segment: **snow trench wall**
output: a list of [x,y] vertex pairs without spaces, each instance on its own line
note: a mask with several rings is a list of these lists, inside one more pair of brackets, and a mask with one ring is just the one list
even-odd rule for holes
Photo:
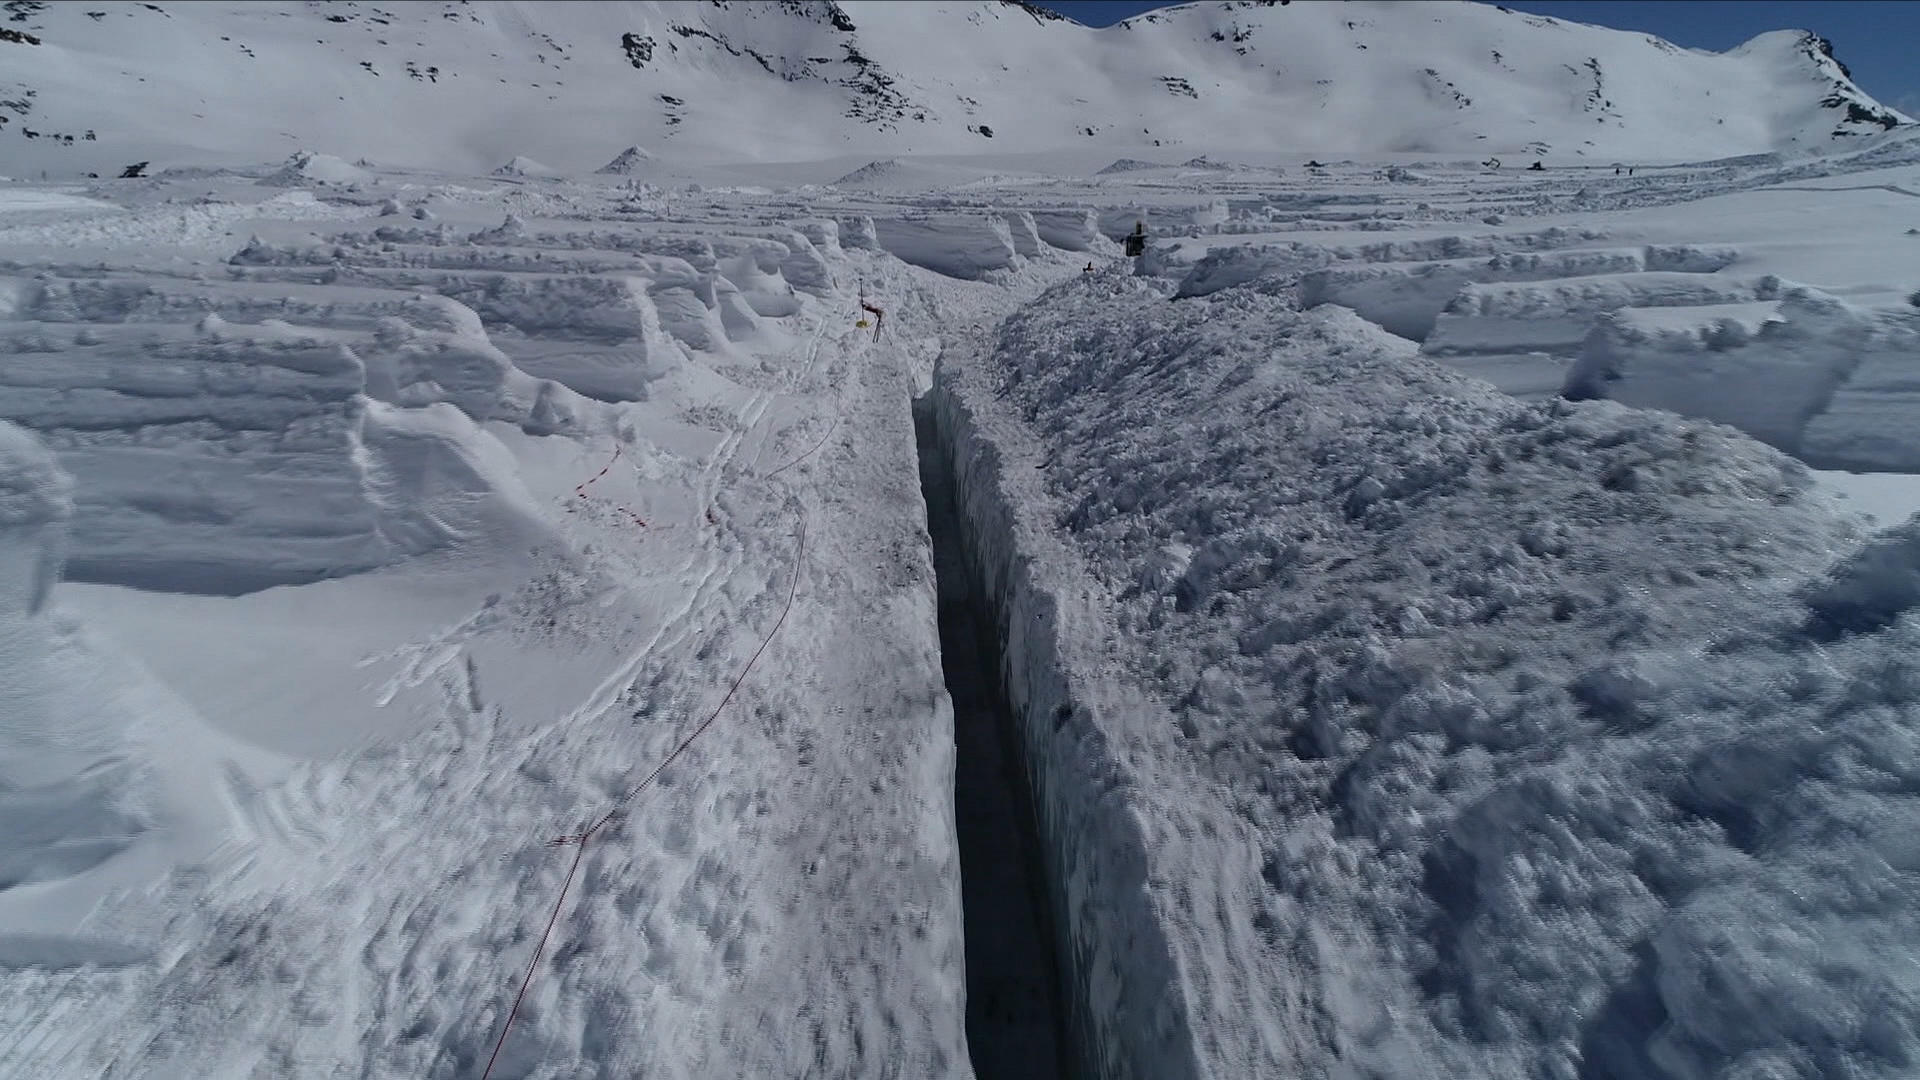
[[1004,690],[1019,723],[1044,854],[1075,1056],[1101,1080],[1195,1080],[1203,1074],[1174,955],[1148,889],[1149,867],[1145,829],[1125,793],[1135,785],[1104,732],[1102,712],[1061,652],[1066,628],[1073,620],[1032,552],[1023,550],[1002,452],[982,427],[943,357],[930,395],[938,452],[951,471],[968,568],[999,641]]

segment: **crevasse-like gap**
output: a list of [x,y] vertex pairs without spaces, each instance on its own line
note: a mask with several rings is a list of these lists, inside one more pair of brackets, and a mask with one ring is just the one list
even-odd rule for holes
[[1083,1076],[1069,1032],[1069,1006],[1060,970],[1061,954],[1048,888],[1047,865],[1015,717],[999,680],[999,645],[969,572],[949,465],[938,446],[930,404],[923,398],[914,407],[920,474],[933,550],[944,680],[953,702],[956,747],[955,806],[962,874],[967,998],[966,1028],[973,1067],[980,1080],[1049,1080]]

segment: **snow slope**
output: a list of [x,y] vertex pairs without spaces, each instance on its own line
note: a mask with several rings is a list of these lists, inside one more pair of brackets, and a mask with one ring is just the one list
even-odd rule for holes
[[254,162],[303,148],[391,163],[483,173],[519,156],[576,174],[598,168],[634,143],[661,157],[705,161],[813,159],[837,153],[948,153],[1088,147],[1547,155],[1553,158],[1670,160],[1816,148],[1911,121],[1864,96],[1818,36],[1792,30],[1763,35],[1724,55],[1684,50],[1654,38],[1463,3],[1188,4],[1096,31],[1013,3],[380,3],[342,0],[332,3],[12,4],[0,48],[0,176],[115,174],[130,162]]

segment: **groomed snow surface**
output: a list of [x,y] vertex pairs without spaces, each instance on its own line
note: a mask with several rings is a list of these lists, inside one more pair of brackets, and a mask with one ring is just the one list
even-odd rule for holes
[[[1920,1058],[1920,521],[1905,474],[1920,473],[1912,384],[1920,148],[1897,132],[1825,158],[1517,175],[1461,160],[1335,162],[1306,176],[1235,160],[1113,171],[1060,159],[906,160],[912,184],[650,184],[622,172],[570,181],[522,159],[495,177],[402,172],[305,151],[283,164],[74,186],[0,185],[0,996],[0,1076],[478,1078],[531,963],[533,978],[494,1077],[997,1076],[971,1037],[1040,1029],[1099,1077],[1905,1077]],[[972,1016],[955,786],[954,701],[1015,723],[995,744],[1025,757],[1050,926],[1065,1017]],[[940,602],[951,624],[978,621],[1003,686],[943,685]],[[922,476],[951,497],[937,589]],[[1144,219],[1155,234],[1145,258],[1121,259],[1112,240]],[[711,717],[699,740],[628,803],[636,784]],[[552,842],[623,806],[584,848]]]

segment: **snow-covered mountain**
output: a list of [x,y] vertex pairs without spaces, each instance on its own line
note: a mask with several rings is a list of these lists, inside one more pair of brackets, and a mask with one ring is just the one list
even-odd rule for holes
[[584,173],[631,145],[687,161],[804,160],[836,155],[1180,146],[1305,152],[1509,153],[1695,159],[1813,146],[1913,122],[1864,94],[1815,33],[1769,32],[1724,55],[1683,49],[1656,38],[1465,3],[1203,3],[1166,9],[1097,31],[1024,3],[783,2],[779,3],[257,2],[48,4],[15,0],[0,21],[0,175],[104,173],[134,162],[271,161],[301,146],[401,165],[487,171],[519,154]]

